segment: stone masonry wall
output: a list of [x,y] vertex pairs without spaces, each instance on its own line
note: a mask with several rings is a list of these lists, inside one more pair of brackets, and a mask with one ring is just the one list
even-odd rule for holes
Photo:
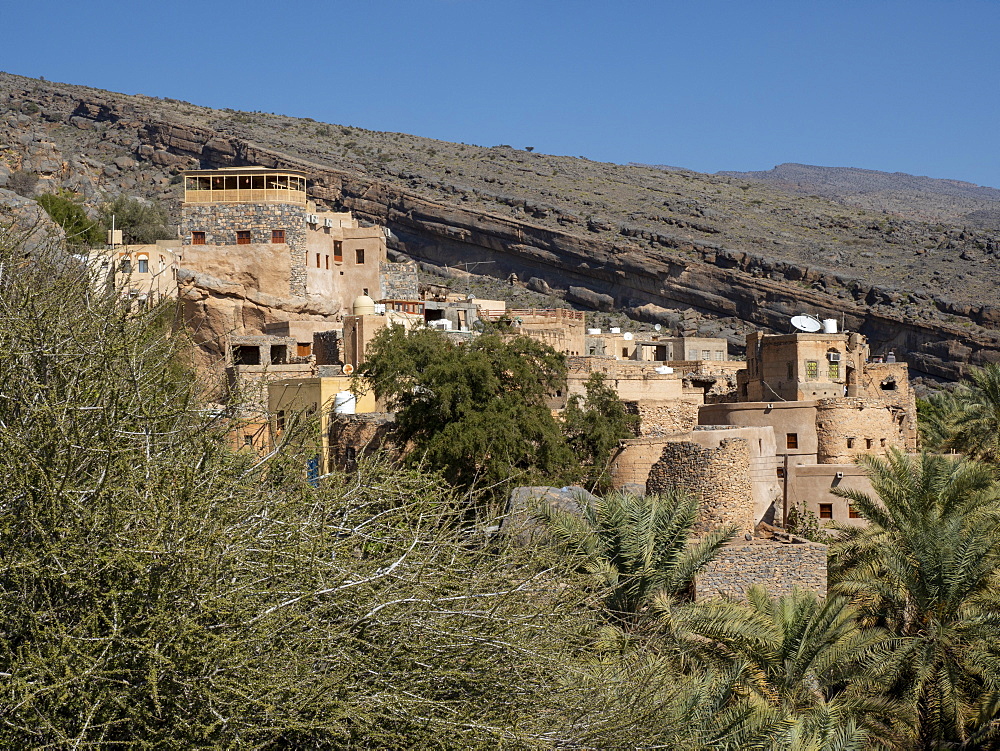
[[392,456],[399,456],[399,449],[390,441],[390,435],[395,424],[394,414],[388,413],[368,413],[352,415],[331,415],[328,430],[330,466],[349,471],[356,468],[358,459],[382,449],[388,450]]
[[233,252],[237,252],[236,232],[250,230],[253,244],[270,244],[272,239],[271,230],[283,228],[291,261],[290,293],[294,295],[305,295],[307,274],[307,232],[304,206],[278,203],[239,203],[227,204],[215,203],[211,204],[186,204],[182,205],[181,232],[183,245],[190,245],[192,231],[202,231],[206,233],[206,244],[234,246]]
[[381,299],[407,300],[417,300],[419,295],[418,268],[416,262],[397,262],[383,264],[381,272]]
[[640,419],[640,426],[639,431],[641,436],[660,436],[687,432],[693,429],[698,421],[698,412],[700,405],[700,400],[690,399],[682,400],[641,400],[633,403],[635,407],[630,410],[639,415]]
[[724,439],[716,449],[704,448],[692,442],[669,443],[663,447],[660,459],[650,470],[646,489],[650,493],[666,492],[672,488],[682,488],[698,497],[701,504],[698,520],[694,528],[696,533],[704,533],[731,525],[736,526],[738,535],[752,534],[755,526],[754,507],[750,474],[750,454],[748,442],[742,438]]
[[821,464],[850,464],[861,454],[881,453],[891,447],[907,448],[907,443],[895,410],[883,402],[855,397],[845,397],[819,400],[817,406],[817,461]]
[[793,543],[768,539],[736,540],[726,545],[695,579],[695,600],[703,600],[721,596],[744,599],[749,588],[755,584],[764,586],[772,597],[788,594],[795,588],[809,590],[825,597],[827,590],[827,546],[794,538]]

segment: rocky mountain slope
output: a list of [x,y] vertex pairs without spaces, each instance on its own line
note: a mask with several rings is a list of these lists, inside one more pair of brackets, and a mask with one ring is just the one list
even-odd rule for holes
[[[974,227],[956,218],[928,218],[919,211],[848,207],[841,199],[776,187],[766,181],[545,155],[507,146],[479,147],[253,112],[218,111],[178,101],[124,95],[0,74],[0,165],[0,188],[28,172],[40,176],[38,190],[69,188],[91,202],[120,191],[176,203],[180,197],[180,168],[251,164],[306,169],[315,199],[390,226],[396,237],[395,251],[441,265],[489,261],[480,269],[501,278],[513,272],[537,289],[598,310],[618,309],[641,321],[677,321],[676,310],[689,308],[718,320],[719,329],[735,339],[748,326],[787,331],[789,315],[803,311],[838,319],[869,336],[876,352],[895,348],[920,374],[957,378],[970,363],[1000,360],[1000,310],[994,303],[1000,254],[1000,231]],[[995,204],[987,197],[961,205],[964,212],[993,210]]]
[[869,210],[950,222],[988,229],[1000,230],[1000,190],[965,182],[854,168],[835,168],[786,163],[767,171],[749,172],[721,172],[717,174],[771,185],[790,192],[827,197],[844,204]]

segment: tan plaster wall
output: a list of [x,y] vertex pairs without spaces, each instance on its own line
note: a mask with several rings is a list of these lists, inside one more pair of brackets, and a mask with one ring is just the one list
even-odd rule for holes
[[820,513],[820,504],[832,504],[833,521],[854,526],[867,526],[867,521],[862,518],[850,518],[848,500],[834,495],[832,491],[836,488],[855,490],[872,495],[873,490],[864,468],[853,464],[829,464],[796,466],[789,468],[787,479],[788,485],[788,508],[802,507],[819,517]]
[[[792,402],[756,402],[724,403],[705,405],[699,409],[699,425],[728,425],[750,427],[772,427],[775,437],[777,456],[782,459],[787,456],[789,464],[815,463],[818,449],[818,442],[816,430],[816,412],[817,402],[810,401]],[[788,448],[788,434],[797,435],[798,448]]]

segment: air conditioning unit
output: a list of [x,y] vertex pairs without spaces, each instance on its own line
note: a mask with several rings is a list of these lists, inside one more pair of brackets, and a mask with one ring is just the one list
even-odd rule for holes
[[308,214],[307,217],[307,223],[312,224],[314,225],[318,223],[318,216],[315,214]]
[[333,219],[331,218],[325,218],[323,223],[325,227],[333,228],[334,224]]
[[827,355],[829,362],[840,362],[841,358],[841,354],[838,352],[829,352]]

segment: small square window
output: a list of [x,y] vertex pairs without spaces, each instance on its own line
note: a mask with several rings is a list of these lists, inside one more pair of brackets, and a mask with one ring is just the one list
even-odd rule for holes
[[253,444],[253,436],[251,435],[244,435],[244,444],[248,446],[252,446]]
[[206,245],[206,233],[203,231],[193,231],[192,234],[191,245]]
[[780,480],[781,479],[785,477],[785,471],[783,467],[779,467],[776,470],[777,476]]
[[807,380],[816,380],[818,377],[818,361],[806,361],[805,368]]
[[240,245],[251,244],[251,232],[246,230],[241,231],[236,231],[236,242]]
[[833,519],[833,504],[819,504],[819,519]]
[[786,448],[793,449],[798,449],[798,439],[796,433],[786,433]]
[[361,265],[365,263],[365,250],[361,248],[355,250],[356,258],[356,263]]
[[286,242],[285,234],[285,230],[281,229],[272,230],[272,243],[278,244]]
[[848,508],[849,513],[848,514],[849,518],[862,518],[862,514],[850,504]]
[[870,438],[866,438],[866,448],[870,450],[873,446],[874,442],[874,440]]
[[855,438],[850,437],[846,439],[847,447],[849,449],[854,448],[855,442]]

